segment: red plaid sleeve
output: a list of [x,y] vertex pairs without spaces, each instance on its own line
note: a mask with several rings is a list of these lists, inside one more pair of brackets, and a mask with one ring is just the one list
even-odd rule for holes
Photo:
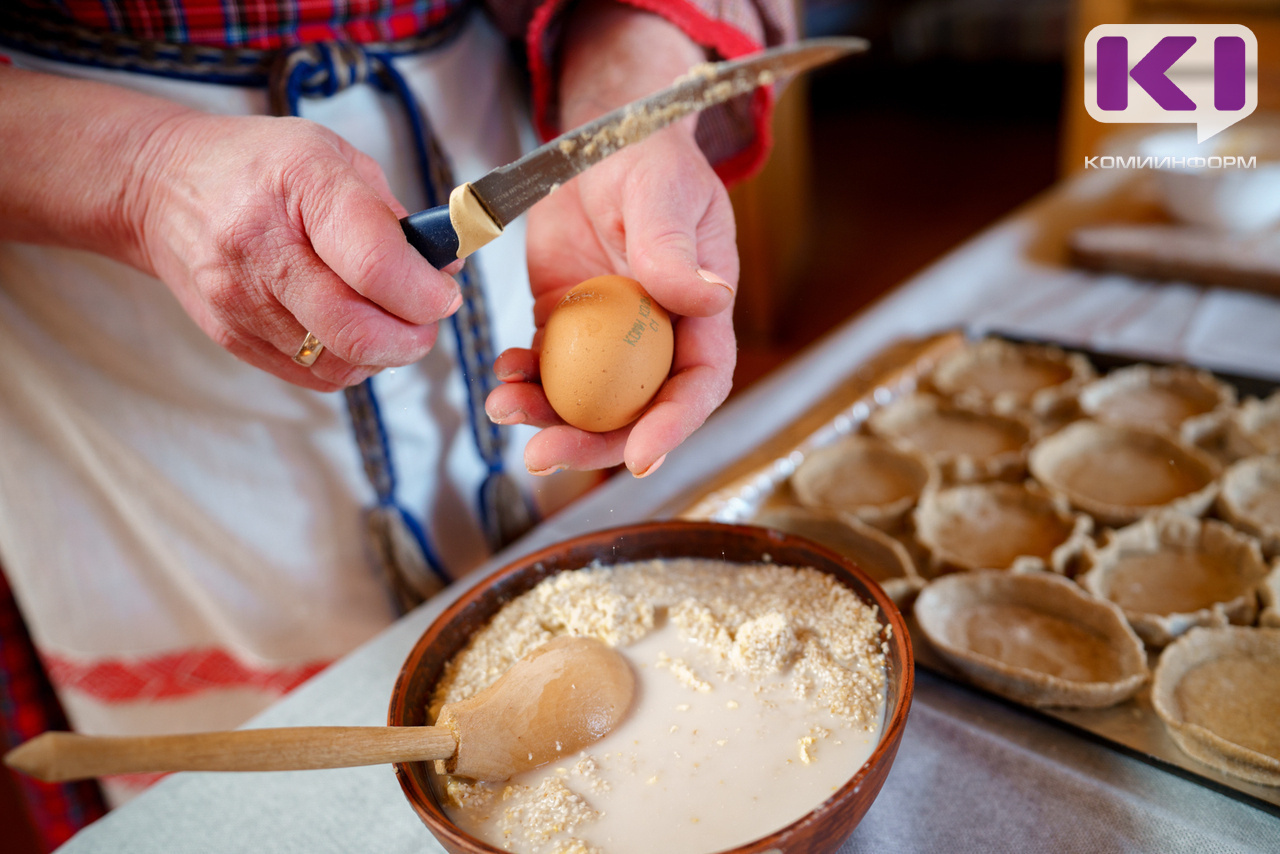
[[[67,722],[37,655],[6,579],[0,571],[0,732],[6,750],[48,730],[67,730]],[[14,777],[44,850],[52,851],[80,829],[105,814],[106,808],[96,781],[56,784],[46,783],[16,773]]]
[[[738,2],[718,2],[714,0],[621,0],[636,7],[663,16],[708,50],[712,59],[730,59],[794,39],[796,28],[792,4],[786,0],[742,0]],[[729,184],[751,175],[764,163],[770,144],[771,90],[764,88],[701,114],[696,134],[700,145],[722,179]],[[572,7],[572,0],[531,0],[523,3],[492,3],[490,12],[508,34],[522,34],[528,55],[533,98],[535,126],[544,140],[560,133],[555,86],[558,48],[563,17]]]

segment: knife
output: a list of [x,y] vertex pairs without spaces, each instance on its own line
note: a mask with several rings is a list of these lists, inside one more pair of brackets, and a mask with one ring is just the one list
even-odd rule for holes
[[408,242],[438,269],[467,256],[500,235],[503,229],[532,205],[581,172],[623,148],[680,119],[780,79],[867,49],[866,40],[852,37],[832,37],[800,41],[734,60],[696,66],[666,89],[615,110],[543,144],[512,163],[493,170],[473,183],[465,183],[452,190],[449,203],[411,214],[400,221]]

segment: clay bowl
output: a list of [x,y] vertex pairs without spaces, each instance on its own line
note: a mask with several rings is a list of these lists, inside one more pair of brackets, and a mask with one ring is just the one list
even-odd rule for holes
[[[723,854],[759,854],[776,851],[788,854],[822,854],[835,851],[854,830],[879,793],[898,751],[913,693],[913,653],[904,619],[885,592],[866,573],[838,554],[808,540],[767,528],[696,521],[659,521],[589,533],[527,555],[497,571],[464,594],[426,630],[405,661],[393,691],[387,720],[391,726],[424,725],[429,696],[446,663],[463,647],[470,634],[485,624],[502,605],[559,571],[584,567],[595,561],[605,564],[678,557],[717,558],[736,563],[771,562],[782,565],[809,566],[833,576],[877,609],[888,650],[885,717],[880,742],[867,762],[834,794],[797,821],[755,841],[726,850]],[[397,763],[396,775],[412,808],[444,848],[452,854],[502,854],[506,853],[463,832],[452,823],[438,802],[429,779],[429,763]]]

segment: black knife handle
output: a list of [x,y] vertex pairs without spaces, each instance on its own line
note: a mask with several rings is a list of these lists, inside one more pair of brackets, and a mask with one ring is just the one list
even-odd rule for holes
[[448,204],[413,213],[399,221],[409,243],[437,269],[441,269],[458,259],[459,240],[450,218],[450,212]]

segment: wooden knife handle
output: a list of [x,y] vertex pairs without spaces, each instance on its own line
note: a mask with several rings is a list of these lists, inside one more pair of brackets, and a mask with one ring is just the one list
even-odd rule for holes
[[48,782],[88,778],[109,774],[184,771],[262,771],[315,769],[451,758],[458,744],[447,727],[294,727],[153,736],[89,736],[66,732],[46,732],[8,752],[4,763],[14,769]]

